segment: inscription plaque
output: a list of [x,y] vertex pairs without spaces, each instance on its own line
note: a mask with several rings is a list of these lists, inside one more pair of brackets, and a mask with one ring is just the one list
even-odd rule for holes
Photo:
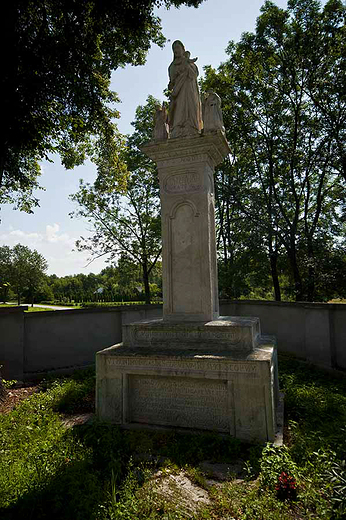
[[196,359],[186,360],[175,359],[174,361],[154,358],[153,359],[140,357],[120,358],[107,358],[107,365],[121,369],[142,367],[143,368],[147,367],[158,368],[189,370],[198,370],[223,371],[231,373],[243,373],[247,374],[258,375],[256,364],[246,363],[219,363],[205,356],[198,358],[196,355]]
[[184,173],[172,175],[165,179],[164,185],[164,189],[166,193],[172,194],[181,193],[187,193],[200,191],[202,188],[202,184],[200,176],[197,172],[191,172],[189,173]]
[[227,343],[236,344],[240,342],[241,338],[238,331],[227,330],[225,331],[211,331],[205,330],[201,331],[191,330],[192,331],[172,330],[165,331],[159,330],[154,330],[136,329],[136,339],[143,341],[155,342],[156,341],[175,340],[179,341],[184,340],[192,340],[196,341],[211,340],[219,340],[227,342]]
[[132,422],[165,426],[182,427],[230,432],[232,416],[229,404],[227,380],[191,379],[187,378],[135,375],[128,375],[128,421]]

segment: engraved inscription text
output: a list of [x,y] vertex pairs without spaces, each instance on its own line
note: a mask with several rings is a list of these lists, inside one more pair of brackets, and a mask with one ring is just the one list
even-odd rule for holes
[[199,379],[193,380],[179,377],[141,376],[134,376],[129,376],[128,397],[129,421],[148,424],[216,430],[221,431],[229,431],[231,416],[228,403],[228,390],[227,381]]
[[169,176],[164,183],[164,189],[166,193],[173,193],[171,194],[180,193],[187,193],[200,191],[202,188],[202,184],[200,176],[197,172],[192,172],[190,173],[183,173]]
[[107,358],[107,365],[115,366],[118,368],[141,368],[145,369],[146,367],[162,369],[161,368],[180,370],[198,370],[223,371],[231,373],[238,373],[257,374],[257,369],[256,364],[246,363],[234,363],[230,364],[221,362],[222,363],[216,362],[210,359],[200,359],[182,360],[178,359],[170,360],[154,358],[154,359],[139,357],[119,358],[115,357]]
[[178,341],[183,340],[194,340],[198,341],[209,340],[220,340],[232,344],[236,344],[240,342],[240,337],[237,331],[228,330],[224,332],[220,331],[211,331],[205,330],[201,331],[195,330],[188,331],[176,330],[177,331],[171,330],[166,331],[160,330],[150,330],[138,329],[135,334],[137,340],[155,342],[155,341],[176,340]]

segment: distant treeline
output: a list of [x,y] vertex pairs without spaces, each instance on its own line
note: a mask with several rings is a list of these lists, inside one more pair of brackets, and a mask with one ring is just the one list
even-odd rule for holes
[[[145,296],[140,268],[133,263],[125,259],[120,259],[117,266],[107,267],[98,274],[90,273],[86,275],[81,273],[69,276],[59,277],[55,275],[46,276],[45,280],[41,287],[37,292],[35,298],[35,302],[50,302],[70,304],[72,303],[101,302],[144,301]],[[161,264],[159,264],[153,274],[150,285],[151,295],[153,300],[157,300],[162,296],[161,281]]]

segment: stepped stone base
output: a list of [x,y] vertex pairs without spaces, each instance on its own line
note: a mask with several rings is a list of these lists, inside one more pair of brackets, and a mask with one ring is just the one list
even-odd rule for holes
[[211,349],[239,351],[248,351],[254,349],[260,337],[260,325],[259,318],[222,316],[215,320],[207,322],[182,322],[174,323],[165,321],[161,319],[144,321],[131,323],[123,326],[123,345],[129,347],[152,347],[160,349],[173,349],[177,348],[194,349]]
[[97,414],[99,419],[125,426],[184,428],[195,430],[208,430],[227,433],[242,440],[259,442],[274,441],[276,426],[276,410],[278,399],[277,358],[274,337],[259,336],[259,319],[225,317],[205,324],[199,323],[168,324],[160,320],[124,325],[124,342],[97,353]]

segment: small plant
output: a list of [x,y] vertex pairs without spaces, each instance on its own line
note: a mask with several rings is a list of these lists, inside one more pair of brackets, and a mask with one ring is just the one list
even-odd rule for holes
[[274,446],[268,443],[262,452],[261,467],[261,483],[264,488],[275,489],[278,482],[279,477],[284,474],[297,477],[298,472],[298,468],[296,463],[292,460],[288,446]]
[[334,506],[335,510],[339,512],[340,516],[344,515],[346,516],[346,463],[345,459],[341,461],[335,460],[331,463],[330,467],[326,468],[324,475],[325,478],[329,484],[330,488],[329,490],[331,497],[330,499]]
[[295,478],[289,475],[285,472],[282,472],[279,477],[275,488],[277,493],[277,497],[281,500],[292,500],[296,499],[297,495],[297,486]]
[[4,388],[8,389],[12,388],[17,384],[17,380],[8,380],[2,379],[2,384],[4,387]]

